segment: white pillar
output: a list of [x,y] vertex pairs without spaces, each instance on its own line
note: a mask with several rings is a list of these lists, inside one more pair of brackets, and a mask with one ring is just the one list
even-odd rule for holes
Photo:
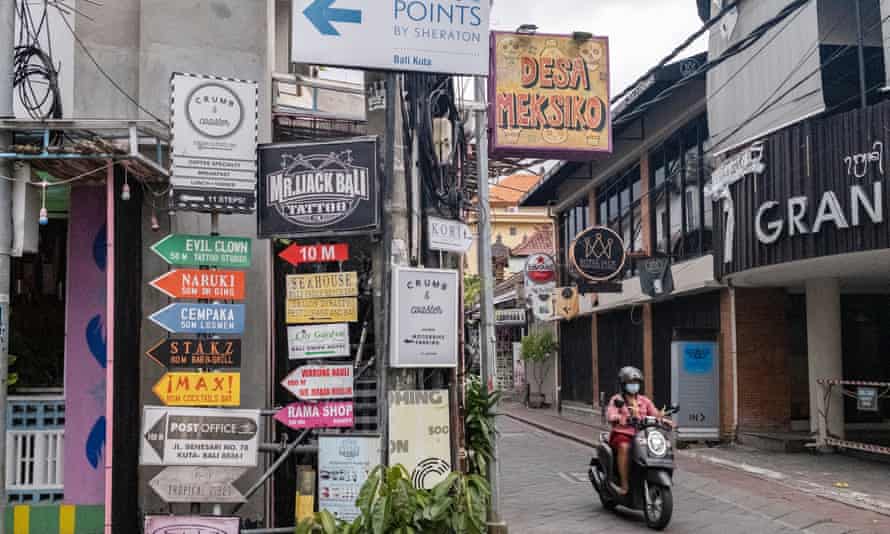
[[[811,430],[818,433],[825,420],[818,413],[825,409],[824,400],[824,388],[817,383],[818,379],[842,379],[841,305],[840,298],[840,285],[838,279],[807,280],[806,289],[807,338]],[[843,397],[836,387],[828,401],[827,431],[843,439],[844,433]]]

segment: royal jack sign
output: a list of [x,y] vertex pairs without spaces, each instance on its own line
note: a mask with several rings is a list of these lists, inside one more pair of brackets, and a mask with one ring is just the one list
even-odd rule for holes
[[258,232],[261,237],[327,237],[376,233],[379,227],[380,217],[377,142],[375,137],[364,137],[345,141],[313,143],[267,145],[260,147],[260,167]]

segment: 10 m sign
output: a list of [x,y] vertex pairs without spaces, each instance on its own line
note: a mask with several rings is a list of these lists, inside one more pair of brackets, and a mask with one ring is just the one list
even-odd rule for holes
[[303,246],[292,244],[278,255],[292,265],[298,265],[304,263],[333,262],[340,262],[348,260],[348,244],[330,244]]

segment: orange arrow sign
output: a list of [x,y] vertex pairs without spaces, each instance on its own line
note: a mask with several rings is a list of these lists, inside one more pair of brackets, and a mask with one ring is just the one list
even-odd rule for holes
[[153,280],[150,285],[172,298],[187,299],[233,300],[245,300],[245,272],[238,271],[181,269],[168,272]]

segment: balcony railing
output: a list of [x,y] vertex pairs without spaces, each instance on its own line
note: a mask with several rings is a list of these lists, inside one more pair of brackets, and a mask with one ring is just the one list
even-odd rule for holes
[[33,396],[10,396],[7,408],[7,447],[6,460],[7,464],[6,485],[10,503],[22,504],[59,502],[63,497],[64,491],[63,468],[65,405],[64,395],[37,395]]

